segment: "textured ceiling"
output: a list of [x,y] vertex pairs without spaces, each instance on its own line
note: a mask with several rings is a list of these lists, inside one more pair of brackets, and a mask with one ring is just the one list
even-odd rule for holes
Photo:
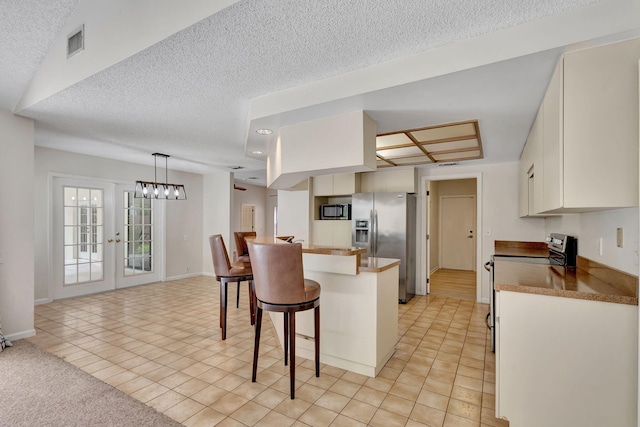
[[78,0],[0,0],[0,109],[12,110],[21,98],[41,60],[47,52],[51,43],[77,4]]
[[[23,110],[19,114],[36,119],[36,145],[120,159],[152,163],[151,152],[165,152],[177,160],[169,166],[201,173],[241,165],[247,169],[235,176],[257,175],[264,179],[265,160],[247,158],[244,153],[249,102],[254,97],[287,89],[516,25],[595,2],[591,0],[531,0],[514,2],[509,0],[455,0],[355,1],[333,0],[302,2],[298,0],[247,0],[235,4],[138,53]],[[0,108],[13,109],[26,89],[30,79],[49,45],[75,6],[76,1],[2,1],[0,13]],[[373,112],[389,131],[400,130],[403,117],[389,117]],[[549,64],[544,64],[539,77],[548,78]],[[413,120],[410,127],[428,126],[435,123],[417,123]],[[480,114],[469,114],[461,120],[477,118]],[[539,98],[542,89],[536,85],[534,95]]]

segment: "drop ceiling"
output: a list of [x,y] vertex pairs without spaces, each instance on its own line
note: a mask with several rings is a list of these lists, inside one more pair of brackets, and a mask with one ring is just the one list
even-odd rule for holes
[[481,139],[477,120],[464,122],[450,123],[441,125],[401,131],[378,135],[376,139],[377,168],[447,162],[483,159]]
[[[269,138],[253,132],[259,127],[276,129],[280,126],[364,108],[377,122],[379,135],[476,119],[481,132],[475,162],[516,161],[555,63],[565,46],[639,29],[637,3],[632,0],[540,0],[529,2],[454,0],[427,2],[421,0],[395,1],[353,1],[329,0],[305,3],[303,8],[296,0],[212,0],[219,11],[201,19],[185,17],[201,4],[195,0],[185,0],[178,9],[170,0],[140,0],[137,7],[144,12],[176,8],[176,12],[137,22],[99,22],[101,4],[82,0],[58,0],[54,2],[8,0],[0,11],[0,108],[36,120],[35,145],[150,165],[153,151],[172,155],[172,168],[199,173],[230,171],[236,165],[244,168],[233,173],[240,178],[258,178],[247,182],[265,185],[265,156],[250,152],[264,151]],[[103,59],[124,50],[125,43],[105,43],[96,53],[96,24],[83,19],[97,14],[100,31],[121,31],[124,25],[142,40],[145,35],[168,26],[161,23],[181,20],[180,29],[131,53],[121,55],[81,78],[74,78],[83,59],[95,54]],[[42,70],[58,37],[65,37],[84,22],[86,37],[85,50]],[[65,82],[58,90],[39,97],[30,82],[39,71],[51,82]],[[467,150],[466,142],[450,145],[443,154],[442,147],[430,142],[419,147],[432,146],[431,158],[453,155],[452,150]],[[136,12],[127,0],[115,0],[107,5],[119,8],[121,20]],[[36,101],[16,109],[26,92]]]

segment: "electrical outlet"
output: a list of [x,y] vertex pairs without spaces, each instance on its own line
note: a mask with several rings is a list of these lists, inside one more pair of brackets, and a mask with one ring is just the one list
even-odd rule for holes
[[622,248],[623,246],[623,229],[622,227],[618,227],[616,232],[617,246],[617,247]]
[[187,266],[185,268],[185,272],[189,273],[187,272],[189,272],[189,268],[191,267]]

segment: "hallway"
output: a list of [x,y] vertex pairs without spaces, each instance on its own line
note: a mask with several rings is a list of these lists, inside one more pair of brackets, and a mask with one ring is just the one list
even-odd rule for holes
[[430,276],[430,295],[435,296],[457,298],[476,301],[476,272],[474,271],[445,269],[439,269]]

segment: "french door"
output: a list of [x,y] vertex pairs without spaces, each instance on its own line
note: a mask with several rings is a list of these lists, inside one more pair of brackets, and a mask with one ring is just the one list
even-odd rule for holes
[[155,209],[151,200],[133,198],[133,186],[118,185],[106,182],[65,178],[54,178],[52,189],[52,252],[53,298],[57,299],[78,296],[157,281],[161,279],[162,263],[161,249],[162,235],[162,209]]

